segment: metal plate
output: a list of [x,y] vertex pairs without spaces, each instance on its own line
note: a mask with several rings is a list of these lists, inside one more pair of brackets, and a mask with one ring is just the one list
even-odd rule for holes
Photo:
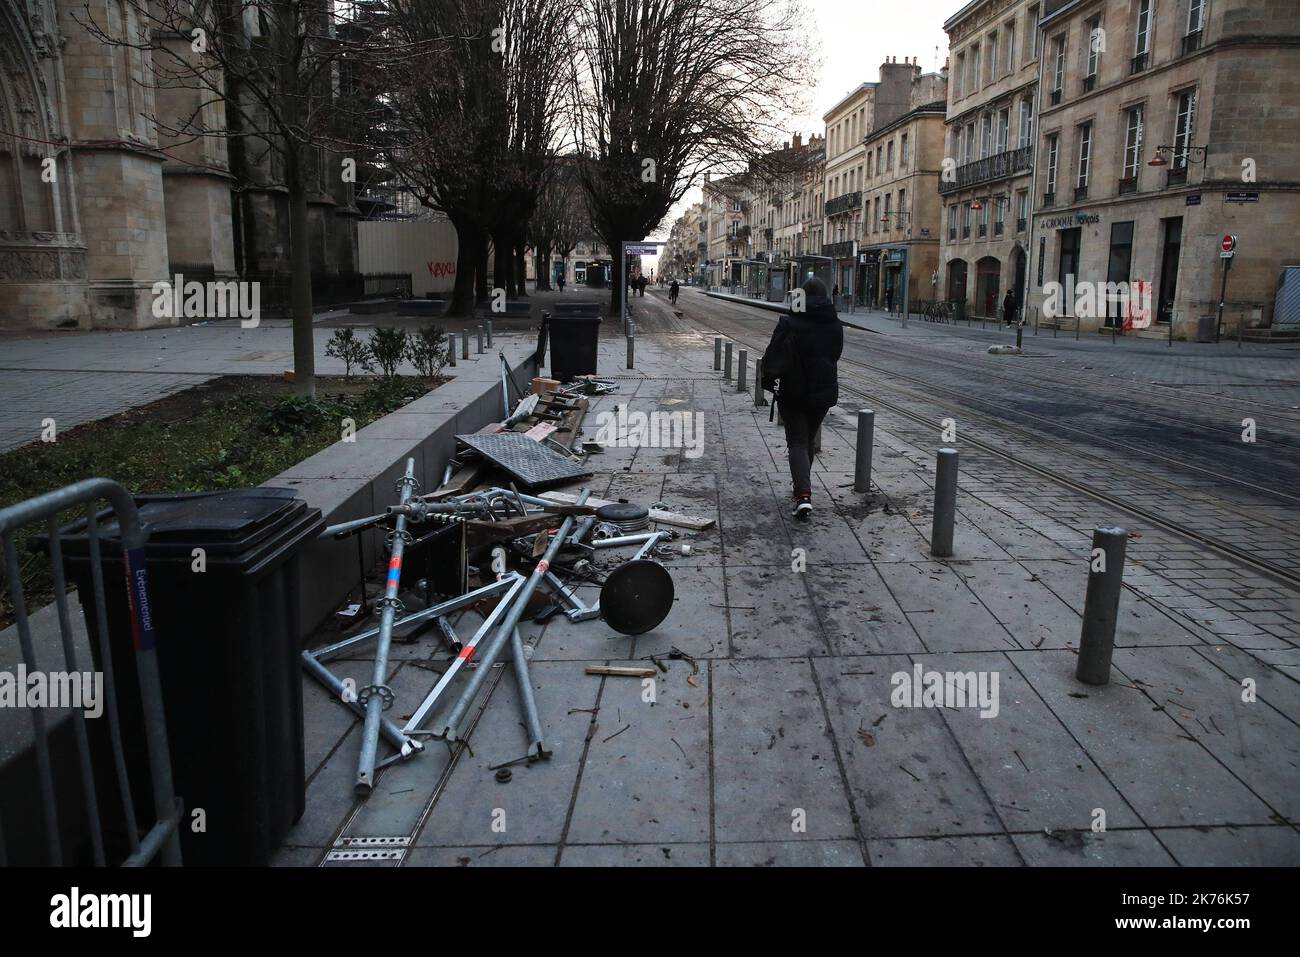
[[613,629],[623,634],[640,635],[658,626],[667,616],[671,610],[674,598],[674,585],[669,572],[657,562],[646,559],[627,561],[608,575],[600,593],[600,607],[604,621]]
[[589,476],[591,472],[535,441],[517,433],[457,435],[457,440],[506,470],[523,484],[530,487],[566,481]]

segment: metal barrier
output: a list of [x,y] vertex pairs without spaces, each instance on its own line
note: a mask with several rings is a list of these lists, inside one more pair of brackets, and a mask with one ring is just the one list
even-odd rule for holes
[[[169,867],[182,864],[178,828],[180,809],[174,790],[144,552],[147,535],[141,526],[133,499],[121,485],[106,479],[89,479],[0,510],[0,525],[6,574],[23,664],[30,673],[38,671],[15,540],[15,530],[44,520],[49,539],[49,557],[65,666],[69,675],[80,673],[69,611],[57,515],[68,509],[85,504],[96,627],[90,631],[98,640],[103,678],[104,710],[108,720],[112,760],[129,851],[120,865],[141,867],[158,859]],[[137,821],[121,731],[109,629],[99,531],[95,502],[107,499],[113,510],[120,534],[127,600],[131,619],[155,822],[142,836]],[[49,864],[65,864],[56,800],[57,794],[50,745],[50,730],[43,708],[32,707],[34,746]],[[73,707],[72,714],[87,822],[95,865],[108,865],[84,709]],[[0,866],[6,863],[2,821],[0,821]]]

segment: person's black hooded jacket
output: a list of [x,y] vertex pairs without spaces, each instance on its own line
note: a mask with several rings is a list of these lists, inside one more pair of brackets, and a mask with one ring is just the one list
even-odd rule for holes
[[828,408],[838,402],[837,364],[843,350],[843,330],[832,302],[828,297],[808,295],[805,302],[806,309],[803,313],[788,312],[781,316],[765,353],[764,366],[771,369],[774,365],[770,358],[784,349],[785,339],[793,337],[794,349],[800,360],[801,374],[798,381],[782,382],[779,396],[780,402],[804,408]]

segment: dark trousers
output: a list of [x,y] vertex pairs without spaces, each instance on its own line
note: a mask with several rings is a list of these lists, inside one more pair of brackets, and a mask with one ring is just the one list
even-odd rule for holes
[[814,445],[823,420],[828,411],[828,407],[808,408],[786,402],[779,402],[779,409],[784,425],[788,449],[789,466],[795,495],[811,495],[811,467],[813,459],[821,450]]

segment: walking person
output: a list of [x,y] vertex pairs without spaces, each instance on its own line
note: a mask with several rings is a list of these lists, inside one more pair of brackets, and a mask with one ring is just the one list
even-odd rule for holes
[[1002,306],[1003,318],[1005,326],[1010,326],[1014,324],[1016,320],[1016,298],[1013,290],[1009,288],[1003,301]]
[[565,277],[562,271],[557,277],[557,281],[558,289],[561,294],[564,292],[565,284]]
[[763,388],[774,392],[785,429],[794,498],[793,516],[806,520],[812,513],[811,465],[813,459],[820,450],[814,446],[827,411],[838,401],[837,364],[843,350],[843,331],[833,304],[821,279],[810,278],[801,287],[804,293],[804,310],[792,310],[780,317],[762,360]]
[[669,300],[671,304],[676,304],[678,298],[680,286],[677,280],[673,279],[669,287]]

